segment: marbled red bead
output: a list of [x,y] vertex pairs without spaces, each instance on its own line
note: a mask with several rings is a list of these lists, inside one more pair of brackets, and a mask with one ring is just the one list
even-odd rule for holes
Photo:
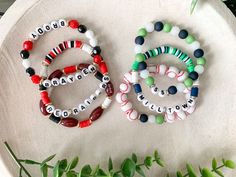
[[57,79],[61,78],[62,74],[63,76],[63,72],[60,70],[54,70],[56,71],[52,72],[48,78],[50,80],[54,78],[59,78]]
[[47,105],[47,104],[51,103],[51,99],[48,97],[43,97],[41,98],[43,103],[43,104]]
[[41,77],[38,75],[35,75],[31,76],[31,79],[34,84],[39,84],[41,80]]
[[65,118],[61,119],[60,124],[66,127],[74,127],[78,125],[78,120],[74,118],[68,117],[69,118]]
[[64,68],[63,70],[65,74],[68,74],[76,72],[77,68],[77,66],[75,65],[71,66],[69,66]]
[[80,70],[83,70],[84,68],[88,68],[90,64],[84,63],[80,63],[78,66],[79,71]]
[[93,57],[94,63],[95,63],[99,65],[103,60],[103,59],[100,55],[96,55]]
[[113,96],[114,92],[114,87],[112,83],[110,81],[109,83],[108,81],[107,86],[105,90],[106,93],[108,97],[109,97]]
[[46,111],[46,107],[42,100],[40,100],[39,105],[41,113],[46,116],[50,114]]
[[79,127],[82,128],[89,127],[92,123],[93,122],[89,119],[87,120],[86,120],[79,122]]
[[104,74],[108,73],[108,69],[106,63],[102,61],[99,65],[100,71],[101,69],[102,74]]
[[70,20],[69,22],[69,26],[73,29],[75,29],[79,27],[79,22],[76,20]]
[[89,118],[91,121],[95,121],[98,120],[101,116],[103,112],[103,110],[101,106],[98,106],[100,107],[95,108],[90,115]]
[[33,49],[33,42],[31,41],[25,41],[23,44],[23,48],[24,50],[28,50],[29,51]]

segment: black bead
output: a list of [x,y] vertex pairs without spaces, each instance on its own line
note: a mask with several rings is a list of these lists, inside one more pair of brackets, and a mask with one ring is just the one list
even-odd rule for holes
[[177,88],[174,86],[170,86],[168,89],[168,93],[172,95],[176,94],[177,92]]
[[96,78],[102,82],[103,80],[102,81],[103,75],[103,74],[98,71],[97,71],[95,75]]
[[30,74],[28,75],[31,76],[35,75],[35,70],[32,68],[30,67],[26,69],[26,73]]
[[157,31],[162,31],[162,30],[164,26],[162,22],[156,22],[154,25],[154,29]]
[[58,124],[61,120],[61,118],[59,117],[54,116],[54,114],[51,114],[49,117],[50,120]]
[[144,41],[144,37],[140,36],[137,36],[135,39],[135,44],[142,45],[143,45],[145,40]]
[[22,59],[26,59],[29,58],[30,54],[29,55],[29,51],[25,50],[22,50],[20,53],[20,55]]
[[100,46],[95,46],[93,49],[93,54],[95,55],[99,55],[101,53],[101,49]]
[[190,78],[194,81],[198,79],[199,76],[197,72],[193,71],[189,73],[189,78]]
[[148,121],[148,116],[145,114],[141,114],[140,116],[140,120],[143,124],[144,123]]
[[147,66],[146,62],[140,62],[138,67],[140,71],[141,70],[145,70],[147,67]]
[[179,36],[178,34],[179,38],[183,39],[187,38],[188,34],[188,31],[184,29],[183,29],[179,32]]
[[41,84],[39,84],[39,89],[40,91],[45,90],[46,90],[48,89]]
[[80,33],[85,33],[87,31],[87,27],[84,25],[79,25],[78,30]]
[[194,51],[194,56],[197,58],[199,58],[203,56],[204,55],[204,51],[202,49],[198,49]]

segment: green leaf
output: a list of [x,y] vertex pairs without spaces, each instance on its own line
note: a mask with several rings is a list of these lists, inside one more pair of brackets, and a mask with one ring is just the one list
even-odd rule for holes
[[45,164],[44,165],[40,167],[41,173],[42,173],[42,177],[47,177],[48,175],[48,166],[49,165]]
[[128,158],[126,159],[125,159],[121,166],[121,170],[124,177],[133,177],[135,173],[136,167],[136,165],[133,160],[132,160]]
[[152,158],[153,157],[147,156],[144,161],[145,166],[147,167],[151,167],[152,165],[152,161],[153,163]]
[[189,177],[197,177],[197,176],[192,166],[193,165],[187,164],[186,166],[188,173]]
[[192,14],[198,2],[198,0],[192,0],[190,10],[190,14]]
[[78,156],[76,157],[71,161],[66,169],[66,171],[68,171],[75,168],[77,165],[79,161],[79,157]]
[[41,163],[42,165],[42,166],[46,163],[52,160],[56,155],[55,153],[54,155],[52,155],[48,157]]
[[160,159],[157,149],[156,151],[155,149],[154,154],[154,158],[156,162],[159,158]]
[[58,161],[53,169],[53,177],[59,177],[60,170],[59,165],[60,165],[60,161]]
[[136,164],[137,162],[137,155],[134,153],[132,153],[132,159]]
[[224,177],[223,173],[219,170],[215,170],[214,172],[219,175],[219,176]]
[[19,177],[23,177],[22,174],[22,168],[20,168],[19,171]]
[[164,161],[160,160],[162,159],[157,159],[156,163],[160,166],[163,167],[164,167]]
[[215,158],[212,160],[212,169],[215,170],[216,170],[217,166],[217,162]]
[[146,177],[141,167],[140,166],[136,166],[136,172],[142,176],[142,177]]
[[179,177],[183,177],[183,174],[179,171],[178,170],[176,176]]
[[91,166],[89,165],[85,165],[81,170],[81,176],[83,176],[90,175],[92,172]]
[[110,173],[113,169],[113,163],[111,158],[110,156],[108,163],[108,169]]
[[75,172],[73,171],[69,171],[66,173],[66,177],[76,177],[77,176]]
[[224,164],[225,164],[226,167],[231,169],[235,169],[235,162],[234,162],[231,160],[226,160]]
[[25,164],[39,164],[39,163],[32,160],[29,160],[27,159],[23,161]]
[[94,169],[91,174],[92,176],[96,176],[100,167],[98,164]]
[[203,168],[202,171],[201,175],[202,173],[202,177],[215,177],[215,176],[209,169],[205,168]]
[[97,175],[98,176],[107,176],[107,175],[103,170],[99,168]]
[[115,177],[123,177],[118,173],[116,173],[112,176]]
[[67,166],[67,159],[64,159],[60,161],[60,163],[59,167],[61,170],[65,170]]

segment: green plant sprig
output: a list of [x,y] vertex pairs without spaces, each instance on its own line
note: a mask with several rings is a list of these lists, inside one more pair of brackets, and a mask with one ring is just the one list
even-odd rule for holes
[[[88,164],[83,166],[79,171],[75,171],[75,169],[78,165],[79,161],[79,157],[76,157],[68,163],[67,159],[60,160],[54,165],[47,164],[56,156],[55,154],[50,156],[41,162],[36,161],[27,159],[21,159],[17,158],[15,154],[6,141],[5,146],[8,151],[13,159],[19,167],[19,177],[23,177],[23,174],[27,176],[27,177],[31,177],[30,173],[27,170],[23,165],[34,165],[39,167],[42,175],[42,177],[48,177],[48,171],[51,170],[53,171],[53,177],[60,177],[64,176],[69,177],[133,177],[137,174],[143,177],[146,177],[144,170],[144,168],[148,170],[156,163],[159,167],[164,167],[164,163],[161,159],[157,151],[155,151],[153,155],[145,157],[143,161],[139,164],[137,155],[133,153],[131,157],[126,158],[121,164],[120,169],[116,170],[113,167],[113,162],[110,157],[108,161],[108,166],[107,170],[102,169],[99,165],[93,168]],[[221,177],[225,177],[221,169],[225,167],[232,169],[236,166],[234,162],[230,160],[226,160],[222,159],[222,164],[218,165],[218,163],[215,158],[212,161],[212,169],[205,167],[203,168],[199,167],[199,172],[200,170],[201,177],[215,177],[215,174]],[[197,174],[192,165],[188,164],[186,166],[186,174],[184,174],[180,171],[177,170],[176,177],[197,177]],[[168,173],[166,177],[171,177]]]

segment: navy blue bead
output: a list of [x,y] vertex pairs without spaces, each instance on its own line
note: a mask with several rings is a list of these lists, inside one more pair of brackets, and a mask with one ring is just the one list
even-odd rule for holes
[[144,123],[148,121],[148,116],[145,114],[141,114],[140,116],[140,120],[143,124]]
[[176,94],[177,92],[177,88],[174,86],[170,86],[168,89],[168,93],[172,95]]
[[191,92],[191,96],[196,97],[198,97],[198,93],[199,91],[198,87],[192,87]]
[[183,29],[179,32],[179,36],[178,34],[179,38],[183,39],[187,38],[188,34],[188,31],[184,29]]
[[22,59],[26,59],[29,58],[30,54],[29,55],[29,51],[25,50],[22,50],[20,53],[20,55]]
[[164,27],[163,23],[159,21],[160,22],[156,22],[154,26],[154,29],[157,31],[162,31],[163,27]]
[[61,118],[59,117],[54,116],[54,114],[51,114],[49,117],[50,120],[58,124],[61,120]]
[[198,49],[194,51],[194,56],[197,58],[199,58],[203,56],[204,55],[204,51],[202,49]]
[[198,79],[199,76],[197,72],[193,71],[189,73],[189,78],[190,78],[194,81]]
[[142,89],[140,84],[135,84],[133,85],[135,93],[137,94],[142,92]]
[[35,75],[35,70],[32,68],[30,67],[26,69],[26,73],[30,74],[28,75],[31,76]]
[[139,66],[139,70],[145,70],[147,67],[147,63],[145,62],[140,62],[138,68]]
[[95,46],[93,49],[93,55],[99,55],[101,53],[101,49],[100,46]]
[[144,37],[140,36],[137,36],[135,39],[135,44],[142,45],[143,45],[145,40],[144,41]]

